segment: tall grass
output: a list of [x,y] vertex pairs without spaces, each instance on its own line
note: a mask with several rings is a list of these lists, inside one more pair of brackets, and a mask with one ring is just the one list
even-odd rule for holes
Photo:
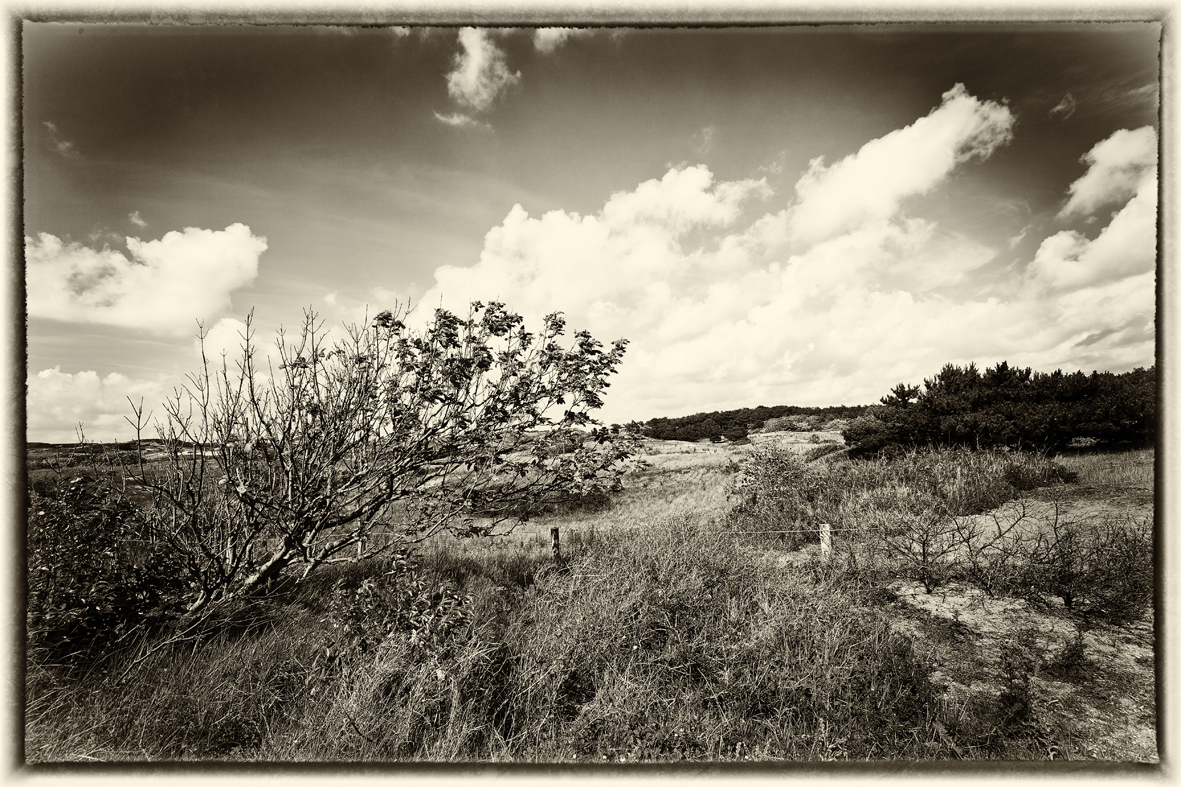
[[1137,490],[1152,492],[1154,488],[1155,464],[1155,451],[1151,449],[1139,449],[1122,452],[1106,452],[1084,451],[1060,454],[1055,460],[1064,467],[1077,474],[1079,484],[1090,486]]
[[710,519],[686,503],[642,530],[608,530],[583,552],[556,566],[541,548],[521,553],[441,550],[424,560],[420,570],[471,595],[468,627],[427,645],[399,632],[369,651],[342,651],[330,624],[328,589],[343,577],[326,575],[278,602],[250,626],[228,627],[200,642],[177,642],[144,663],[125,687],[101,676],[58,693],[44,692],[30,712],[28,749],[33,760],[81,759],[444,760],[575,761],[889,758],[937,755],[934,692],[907,641],[862,607],[856,589],[806,569],[786,576],[740,546]]
[[[26,744],[29,760],[495,761],[534,762],[592,761],[913,759],[1036,755],[1043,745],[1023,720],[1022,676],[999,697],[962,700],[943,694],[930,681],[926,664],[881,613],[881,576],[811,563],[780,565],[736,530],[777,530],[826,520],[839,530],[873,527],[899,536],[918,513],[935,506],[955,518],[1013,496],[1028,485],[1066,477],[1044,457],[955,453],[884,462],[753,465],[742,493],[730,495],[736,465],[724,454],[696,467],[673,455],[651,471],[635,476],[607,510],[554,512],[517,539],[436,539],[422,546],[417,568],[393,573],[388,560],[331,568],[217,620],[189,637],[130,645],[108,654],[104,669],[80,676],[31,665]],[[385,587],[390,595],[444,589],[463,615],[432,629],[429,604],[413,627],[353,615],[348,625],[370,626],[369,637],[342,628],[342,599],[367,582]],[[549,526],[561,527],[563,559],[552,560],[547,537]],[[153,647],[125,682],[118,679]]]
[[606,536],[592,551],[556,570],[540,571],[527,589],[502,589],[512,615],[483,614],[466,636],[435,651],[418,651],[403,640],[392,641],[367,666],[310,706],[262,754],[280,759],[509,759],[516,761],[730,759],[756,758],[811,759],[930,756],[934,691],[906,642],[869,612],[859,612],[854,591],[806,572],[785,579],[709,524],[688,517],[643,531]]

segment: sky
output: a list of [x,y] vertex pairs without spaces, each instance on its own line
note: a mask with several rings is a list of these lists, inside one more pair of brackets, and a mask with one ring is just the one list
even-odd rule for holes
[[161,399],[199,366],[198,324],[212,353],[234,349],[248,313],[264,344],[311,308],[333,327],[409,302],[423,321],[439,306],[462,312],[470,300],[502,301],[533,325],[554,310],[604,342],[626,337],[629,348],[598,417],[606,424],[753,406],[872,404],[899,382],[918,383],[950,362],[1121,372],[1155,363],[1160,27],[1157,23],[771,26],[759,28],[147,27],[24,22],[22,33],[23,223],[27,309],[27,440],[70,443],[80,422],[89,440],[128,439],[129,397],[159,415]]

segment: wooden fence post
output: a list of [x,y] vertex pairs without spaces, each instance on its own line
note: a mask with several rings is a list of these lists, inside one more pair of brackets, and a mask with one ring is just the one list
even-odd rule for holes
[[821,559],[823,563],[827,564],[830,560],[832,544],[831,524],[827,523],[820,523],[820,543]]
[[560,561],[560,544],[559,527],[552,527],[550,531],[551,545],[553,559],[556,563]]

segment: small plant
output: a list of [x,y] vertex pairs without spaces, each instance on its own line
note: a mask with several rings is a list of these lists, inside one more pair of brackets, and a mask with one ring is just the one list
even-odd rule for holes
[[845,450],[843,445],[833,442],[818,445],[808,450],[804,455],[804,462],[811,462],[838,452]]
[[1093,663],[1087,656],[1083,627],[1078,627],[1074,638],[1068,642],[1058,654],[1046,663],[1043,671],[1048,675],[1056,679],[1073,682],[1077,682],[1089,678],[1093,670]]

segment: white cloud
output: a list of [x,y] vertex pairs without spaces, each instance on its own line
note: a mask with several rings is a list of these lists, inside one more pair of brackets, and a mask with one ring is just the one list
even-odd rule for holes
[[129,221],[141,228],[146,228],[148,224],[140,215],[139,211],[134,211],[128,215]]
[[703,127],[700,131],[694,134],[692,138],[694,143],[696,152],[700,155],[706,155],[711,150],[714,139],[717,133],[717,127],[713,125],[708,125]]
[[50,141],[54,151],[65,158],[80,158],[81,155],[74,143],[64,138],[56,125],[49,121],[45,121],[44,125],[49,133]]
[[1077,103],[1071,93],[1067,92],[1063,98],[1049,111],[1050,116],[1061,115],[1063,119],[1069,118],[1075,111]]
[[987,158],[998,146],[1010,141],[1014,119],[1008,108],[995,102],[981,101],[968,94],[960,83],[942,95],[942,104],[912,124],[866,143],[859,151],[827,167],[821,158],[813,159],[808,171],[795,186],[799,201],[787,214],[789,236],[804,246],[844,232],[867,221],[889,217],[896,212],[903,197],[927,193],[961,163],[973,157]]
[[[1003,360],[1039,368],[1126,368],[1153,358],[1152,220],[1154,187],[1145,180],[1138,195],[1093,242],[1053,240],[1008,291],[966,296],[974,269],[992,260],[1010,241],[1000,237],[995,248],[944,230],[929,219],[895,216],[902,196],[931,191],[970,156],[986,156],[1011,135],[1012,117],[1003,105],[977,101],[956,87],[928,117],[862,147],[860,152],[827,169],[815,167],[805,177],[799,205],[777,213],[760,212],[756,198],[771,195],[765,180],[717,181],[705,166],[680,167],[612,197],[594,215],[555,210],[534,218],[517,205],[487,236],[477,265],[440,267],[422,303],[461,310],[469,300],[503,300],[533,325],[548,311],[564,310],[572,328],[585,328],[602,341],[623,337],[633,340],[602,414],[607,422],[761,404],[873,403],[898,381],[919,382],[948,362],[990,364]],[[807,231],[808,244],[791,244],[790,228]],[[788,224],[814,214],[820,227]]]
[[[1028,271],[1032,281],[1055,290],[1075,290],[1141,274],[1154,270],[1156,258],[1157,179],[1156,167],[1139,173],[1140,179],[1133,197],[1112,219],[1093,241],[1074,231],[1060,232],[1043,240]],[[1072,189],[1072,198],[1080,193]]]
[[539,28],[534,31],[533,40],[536,50],[545,54],[549,54],[553,52],[571,38],[588,36],[592,34],[593,30],[577,28],[561,27],[553,27],[549,28]]
[[143,329],[179,336],[194,331],[196,319],[206,319],[230,306],[230,292],[250,284],[257,275],[259,258],[267,247],[266,238],[254,236],[246,225],[234,224],[222,231],[191,228],[167,233],[159,240],[144,241],[130,236],[126,239],[129,255],[106,247],[100,250],[64,241],[46,232],[25,240],[29,316],[72,322],[95,323]]
[[459,112],[450,113],[445,115],[435,111],[434,116],[440,121],[448,125],[455,127],[481,127],[488,128],[488,125],[469,116]]
[[1157,138],[1152,126],[1133,130],[1121,129],[1095,146],[1080,159],[1088,165],[1088,171],[1069,187],[1070,197],[1058,215],[1062,218],[1089,215],[1105,205],[1123,201],[1135,194],[1151,169],[1154,173],[1157,159]]
[[491,41],[486,31],[475,28],[460,28],[459,41],[462,51],[456,54],[453,70],[447,75],[448,92],[450,96],[460,104],[476,112],[487,111],[500,93],[520,80],[520,72],[510,72],[506,64],[504,52]]
[[[128,397],[138,405],[143,399],[145,419],[153,411],[153,419],[162,419],[163,413],[158,406],[168,390],[160,382],[132,379],[115,372],[102,377],[96,371],[81,371],[73,374],[61,372],[59,366],[30,375],[27,380],[27,435],[29,440],[62,443],[73,442],[77,436],[75,429],[82,422],[87,440],[105,441],[129,439],[135,435],[124,417],[133,417]],[[156,437],[154,426],[145,430],[144,437]]]

